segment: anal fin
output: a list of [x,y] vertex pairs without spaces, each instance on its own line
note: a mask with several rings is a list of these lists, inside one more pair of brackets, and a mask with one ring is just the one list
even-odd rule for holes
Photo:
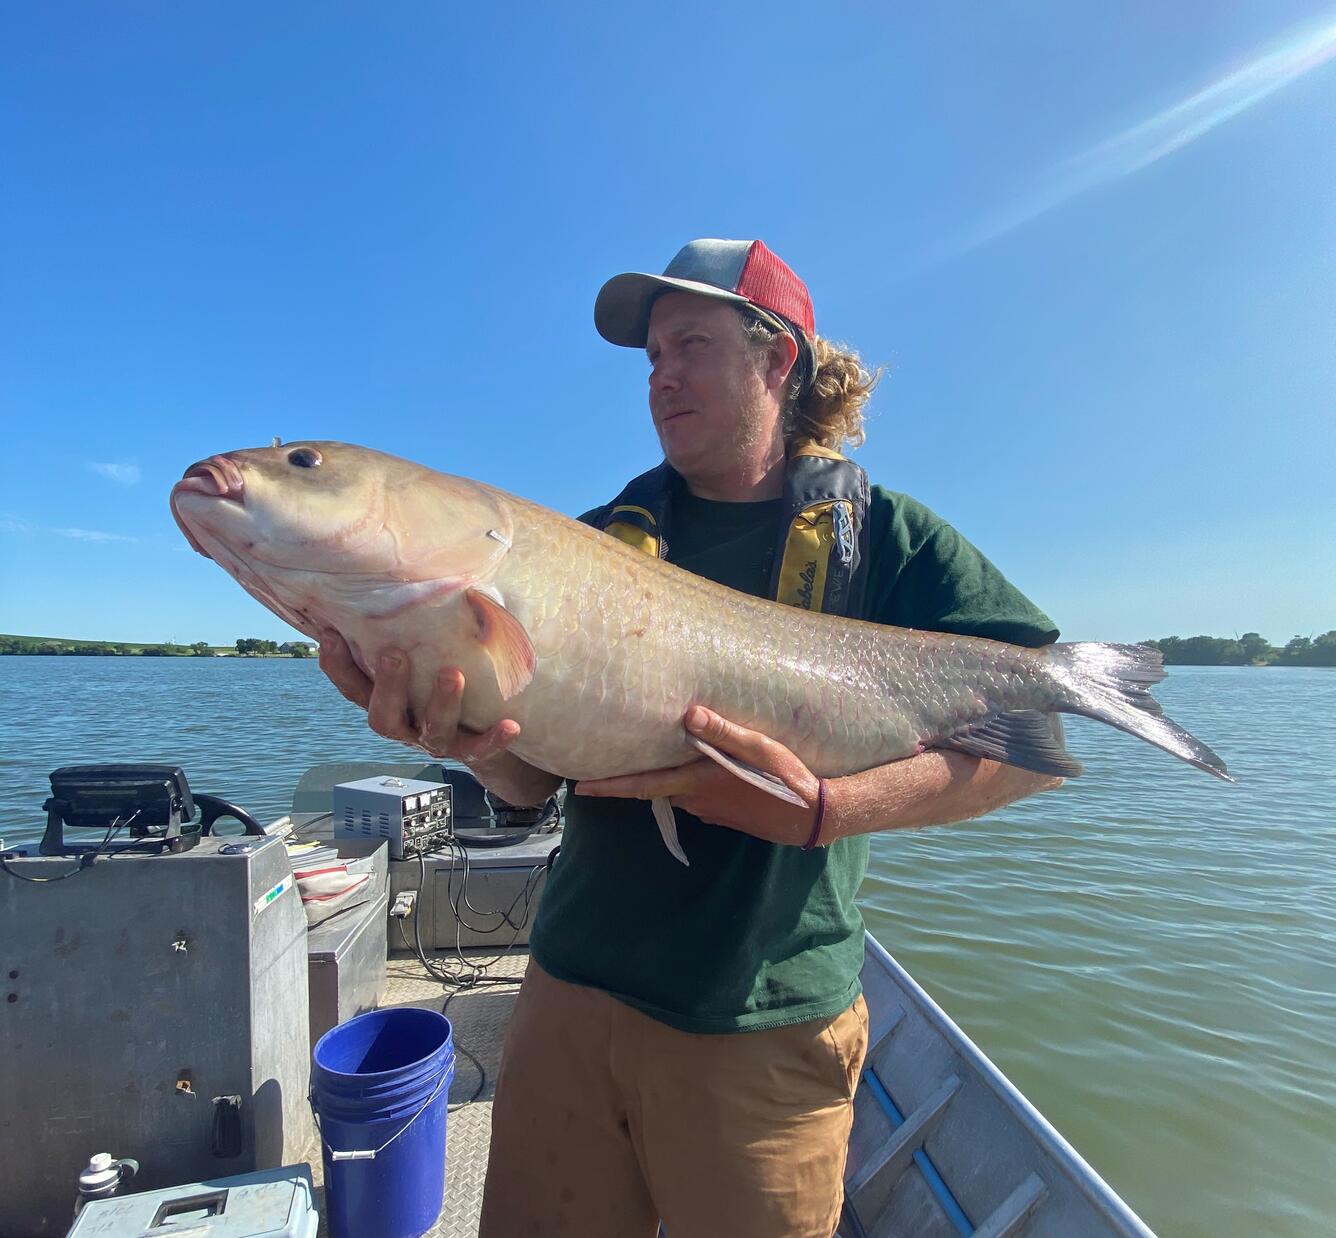
[[659,797],[651,800],[652,811],[665,845],[672,855],[684,865],[689,866],[689,861],[680,843],[677,832],[674,810],[667,797]]
[[1038,773],[1061,777],[1077,777],[1084,767],[1066,749],[1060,720],[1056,715],[1032,710],[1017,710],[994,715],[953,735],[932,742],[930,746],[958,751],[979,757],[993,760]]

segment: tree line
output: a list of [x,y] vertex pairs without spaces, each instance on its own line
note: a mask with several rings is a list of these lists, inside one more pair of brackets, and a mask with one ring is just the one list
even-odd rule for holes
[[317,653],[316,647],[308,642],[294,641],[279,643],[271,640],[247,637],[239,638],[232,647],[210,645],[202,640],[188,644],[168,642],[156,644],[67,640],[56,638],[0,635],[0,655],[86,656],[212,657],[221,655],[311,657]]
[[[1336,667],[1336,629],[1315,637],[1295,636],[1282,647],[1274,646],[1256,632],[1228,638],[1205,636],[1180,637],[1172,636],[1140,642],[1160,651],[1166,665],[1281,666]],[[110,656],[185,656],[208,657],[224,654],[246,656],[285,656],[303,658],[315,656],[317,648],[308,642],[294,641],[280,643],[262,638],[240,637],[231,648],[210,646],[206,642],[146,644],[64,640],[56,638],[0,635],[0,654]]]
[[1279,666],[1336,667],[1336,629],[1316,637],[1294,636],[1282,647],[1273,646],[1256,632],[1250,632],[1238,637],[1224,638],[1207,636],[1179,637],[1174,636],[1140,642],[1161,651],[1165,665]]

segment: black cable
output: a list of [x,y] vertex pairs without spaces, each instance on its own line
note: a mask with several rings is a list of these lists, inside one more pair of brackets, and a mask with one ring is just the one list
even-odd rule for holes
[[[460,955],[461,960],[476,968],[473,974],[462,976],[456,973],[440,972],[428,961],[422,946],[420,934],[420,920],[415,911],[414,918],[414,938],[418,960],[427,972],[444,983],[454,986],[447,995],[440,1010],[443,1014],[454,996],[463,989],[477,987],[483,984],[516,983],[512,978],[485,977],[485,968],[479,968]],[[485,1088],[487,1079],[485,1067],[461,1040],[456,1039],[453,1044],[456,1050],[474,1063],[479,1075],[478,1083],[468,1100],[447,1106],[447,1112],[453,1112],[475,1101]],[[420,850],[418,854],[420,876],[415,905],[421,901],[421,892],[425,884],[425,856]],[[401,920],[399,927],[401,938],[407,946],[407,940]]]
[[92,856],[81,856],[73,869],[61,874],[51,877],[34,877],[21,874],[11,869],[8,862],[10,857],[0,854],[0,868],[10,876],[21,881],[36,884],[45,884],[63,880],[76,875],[91,863]]
[[[486,1070],[481,1061],[460,1041],[455,1041],[455,1048],[473,1063],[478,1071],[479,1079],[473,1092],[466,1101],[447,1104],[447,1112],[455,1112],[475,1102],[485,1089],[487,1080]],[[448,993],[440,1010],[443,1015],[452,999],[459,993],[457,988]],[[502,983],[519,983],[509,978],[491,978]]]
[[[9,857],[0,853],[0,869],[15,879],[34,884],[44,884],[60,881],[76,875],[110,854],[107,849],[112,839],[138,816],[143,809],[136,809],[126,820],[121,821],[119,816],[112,820],[102,841],[94,852],[78,855],[75,867],[61,874],[51,877],[36,877],[23,875],[9,868],[8,861]],[[130,848],[119,848],[118,851]]]
[[[430,973],[446,983],[467,985],[476,981],[484,969],[478,967],[463,956],[459,935],[459,923],[456,919],[456,953],[460,967],[472,968],[474,974],[470,977],[459,972],[441,973],[427,963],[420,935],[420,916],[414,914],[414,937],[416,949],[419,960]],[[426,878],[425,852],[419,848],[417,854],[419,869],[419,883],[415,904],[421,902]],[[447,901],[454,910],[454,904],[450,897],[451,882],[453,877],[454,858],[451,852],[451,869],[447,881]]]
[[[530,871],[524,887],[515,898],[505,914],[503,922],[512,924],[514,931],[510,940],[497,957],[480,966],[484,970],[510,953],[517,941],[519,933],[527,926],[532,908],[532,899],[538,883],[547,873],[546,865],[535,865]],[[509,919],[509,912],[514,910],[521,898],[525,899],[524,917],[517,924]],[[456,947],[459,952],[459,929],[461,925],[468,927],[456,909]],[[497,924],[496,929],[487,932],[500,931],[501,926]]]
[[[510,923],[514,929],[511,940],[496,957],[480,964],[464,955],[460,934],[461,927],[484,935],[499,931],[501,924],[487,930],[472,925],[458,912],[458,901],[453,892],[453,874],[456,866],[454,852],[450,851],[450,871],[447,876],[447,900],[455,916],[456,935],[454,964],[457,970],[440,972],[427,962],[420,938],[420,921],[414,917],[416,951],[420,961],[428,972],[447,983],[467,987],[481,979],[488,968],[497,962],[514,948],[520,931],[527,925],[532,908],[533,898],[538,883],[547,872],[548,864],[539,864],[531,868],[524,887],[516,896],[503,919],[503,923]],[[420,900],[425,886],[425,854],[419,850],[417,856],[419,863],[419,883],[415,898]],[[514,910],[522,898],[525,903],[525,914],[518,923],[509,919],[508,911]],[[467,882],[467,869],[463,876]],[[498,911],[486,914],[503,914]]]
[[[526,891],[522,891],[504,912],[496,909],[482,911],[472,906],[467,897],[467,884],[471,869],[471,860],[467,849],[453,839],[448,839],[447,844],[451,858],[450,875],[447,879],[447,894],[457,921],[472,932],[482,935],[499,932],[505,923],[519,930],[527,922],[527,918],[518,925],[510,919],[510,914]],[[469,923],[459,910],[459,899],[452,894],[455,850],[462,856],[462,878],[460,890],[465,907],[475,915],[501,915],[502,921],[490,929]]]
[[[421,940],[420,919],[416,909],[421,902],[426,883],[426,853],[423,847],[416,848],[420,880],[414,898],[414,940],[411,948],[401,918],[398,932],[406,950],[412,949],[424,971],[450,988],[440,1009],[443,1014],[452,999],[462,991],[486,985],[518,985],[522,980],[511,977],[488,976],[487,971],[514,949],[520,933],[529,922],[535,892],[550,868],[550,860],[532,867],[521,890],[506,910],[478,911],[467,898],[467,884],[471,869],[467,850],[452,838],[445,841],[449,862],[446,891],[447,901],[455,917],[454,958],[445,969],[428,959]],[[482,936],[497,932],[507,923],[513,928],[511,940],[495,958],[478,963],[464,955],[460,932],[465,928]],[[485,1089],[488,1076],[482,1062],[461,1041],[455,1040],[455,1049],[473,1063],[479,1074],[478,1084],[468,1099],[448,1106],[448,1111],[453,1112],[475,1102]],[[501,915],[501,921],[490,929],[470,924],[460,911],[460,898],[465,906],[476,915]],[[456,897],[453,886],[456,867],[461,871],[460,893]],[[523,899],[524,914],[517,922],[510,917]],[[457,863],[457,852],[463,861]]]

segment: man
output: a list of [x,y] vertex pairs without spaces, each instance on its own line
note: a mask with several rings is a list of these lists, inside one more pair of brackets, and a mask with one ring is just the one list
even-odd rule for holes
[[[872,831],[964,820],[1055,784],[1055,780],[957,753],[930,752],[847,777],[820,780],[787,747],[696,706],[682,724],[730,754],[784,781],[801,804],[784,803],[704,758],[673,769],[578,784],[567,800],[567,829],[531,935],[532,960],[508,1031],[493,1113],[493,1141],[482,1219],[483,1238],[543,1234],[651,1238],[661,1217],[672,1238],[721,1234],[829,1238],[838,1220],[853,1096],[868,1041],[859,982],[864,930],[855,903]],[[628,273],[606,283],[596,303],[595,325],[613,343],[647,350],[650,406],[666,461],[583,519],[695,573],[746,592],[849,617],[1041,646],[1057,637],[1053,625],[955,531],[912,499],[876,488],[837,449],[862,439],[862,409],[873,382],[856,356],[817,337],[809,293],[797,276],[760,242],[701,240],[686,245],[661,276]],[[333,636],[322,644],[322,664],[347,696],[367,706],[373,730],[466,762],[486,785],[511,803],[540,803],[560,782],[506,751],[520,730],[510,719],[477,736],[458,728],[462,674],[446,670],[425,719],[408,718],[404,658],[382,664],[373,688]],[[673,806],[690,868],[671,858],[660,842],[648,801],[665,796]]]

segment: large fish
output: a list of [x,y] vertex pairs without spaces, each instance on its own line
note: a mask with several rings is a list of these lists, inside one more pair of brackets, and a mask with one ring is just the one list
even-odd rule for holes
[[[509,716],[522,726],[512,751],[531,764],[563,777],[594,779],[682,764],[702,751],[777,796],[801,802],[782,783],[703,744],[683,729],[685,710],[697,703],[786,744],[820,777],[845,775],[934,748],[954,749],[1052,775],[1073,776],[1082,768],[1064,749],[1058,712],[1096,718],[1137,736],[1210,773],[1229,778],[1221,758],[1163,715],[1147,689],[1164,677],[1158,652],[1142,646],[1074,642],[1035,650],[988,640],[897,628],[814,614],[735,592],[641,553],[590,527],[500,490],[364,448],[333,441],[270,446],[215,455],[191,466],[171,493],[172,511],[191,545],[233,575],[258,600],[307,636],[336,629],[369,677],[385,647],[405,649],[411,665],[410,706],[422,710],[441,667],[457,666],[467,678],[460,720],[480,731]],[[666,800],[654,810],[669,849],[685,862]]]

